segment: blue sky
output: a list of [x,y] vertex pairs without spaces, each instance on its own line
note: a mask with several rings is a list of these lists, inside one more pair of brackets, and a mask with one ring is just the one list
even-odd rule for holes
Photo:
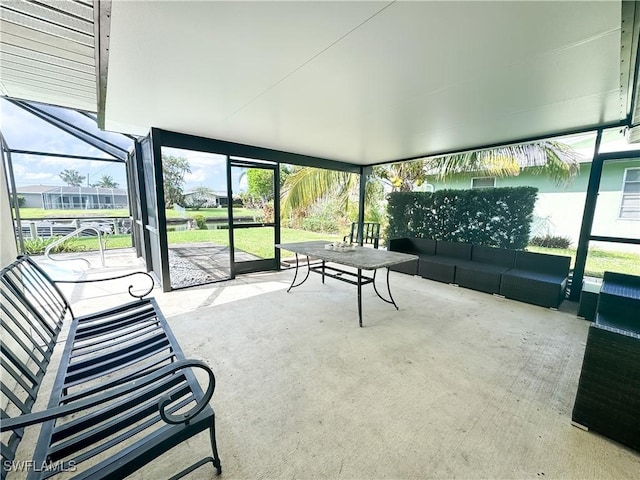
[[[79,155],[101,158],[111,158],[107,154],[68,134],[1,98],[0,99],[0,128],[10,148],[14,150],[22,150]],[[58,175],[65,169],[75,169],[83,176],[88,177],[89,183],[96,183],[102,175],[110,175],[123,189],[126,185],[126,173],[124,164],[90,160],[82,160],[20,154],[12,154],[12,160],[16,186],[37,185],[61,186],[65,184]],[[190,164],[192,172],[185,175],[185,191],[201,186],[206,186],[215,191],[226,191],[226,165],[224,156],[163,147],[163,153],[186,157]],[[238,188],[238,174],[234,174],[234,190]]]
[[[0,97],[0,128],[10,148],[88,156],[102,158],[110,158],[107,154],[41,120]],[[13,168],[17,186],[34,185],[48,185],[55,186],[64,185],[58,174],[65,169],[76,169],[92,183],[97,182],[102,175],[109,175],[123,188],[126,184],[126,175],[124,165],[110,162],[81,160],[18,154],[12,154]],[[205,186],[217,192],[226,192],[226,165],[224,156],[199,152],[163,147],[163,152],[170,155],[187,157],[192,171],[185,176],[185,192],[200,186]],[[586,161],[592,157],[594,133],[557,139],[572,144],[584,156]],[[637,149],[640,145],[630,145],[625,142],[618,129],[611,129],[604,140],[602,151]],[[233,174],[233,184],[234,194],[243,190],[239,183],[240,172],[236,170]]]
[[[66,133],[3,99],[0,99],[0,127],[7,143],[11,149],[15,149],[88,156],[100,158],[111,158],[109,155]],[[58,174],[65,169],[77,169],[82,176],[88,176],[91,183],[95,182],[103,175],[110,175],[121,187],[126,185],[125,170],[123,164],[109,162],[81,160],[20,154],[12,154],[12,160],[16,186],[33,185],[64,185]]]

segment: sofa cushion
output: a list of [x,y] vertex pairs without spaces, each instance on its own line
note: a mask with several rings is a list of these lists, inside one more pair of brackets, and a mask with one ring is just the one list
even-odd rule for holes
[[500,294],[508,298],[547,307],[557,308],[564,299],[564,294],[567,281],[567,277],[537,272],[533,272],[528,270],[510,269],[502,274],[502,278],[500,286]]
[[418,272],[421,277],[446,283],[454,283],[455,270],[456,260],[449,258],[442,258],[435,256],[428,257],[426,256],[419,259]]
[[494,265],[477,262],[467,262],[465,260],[462,264],[456,265],[455,274],[455,283],[460,286],[488,293],[499,293],[502,274],[509,268],[507,267],[498,265]]

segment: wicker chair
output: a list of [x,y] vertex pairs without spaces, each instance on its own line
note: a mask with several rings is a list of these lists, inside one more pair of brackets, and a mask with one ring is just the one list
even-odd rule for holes
[[640,452],[640,335],[640,277],[609,272],[605,272],[596,315],[596,322],[590,326],[577,393],[572,416],[572,423],[583,428],[593,430]]

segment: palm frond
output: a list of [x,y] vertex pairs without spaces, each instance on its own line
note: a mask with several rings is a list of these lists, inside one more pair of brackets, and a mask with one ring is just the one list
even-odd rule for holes
[[479,151],[467,152],[460,154],[426,159],[426,168],[440,179],[444,179],[459,174],[467,175],[508,176],[518,175],[523,168],[531,168],[535,174],[544,174],[560,185],[569,183],[579,171],[579,154],[569,146],[559,142],[547,140],[533,143],[508,146]]
[[283,215],[287,215],[297,209],[307,209],[316,202],[330,194],[335,194],[346,209],[348,206],[350,193],[358,180],[357,175],[344,172],[307,167],[303,167],[288,176],[281,192],[281,206]]

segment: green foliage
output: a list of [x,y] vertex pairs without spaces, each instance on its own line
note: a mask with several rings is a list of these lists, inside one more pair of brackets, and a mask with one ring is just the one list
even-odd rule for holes
[[74,169],[64,169],[58,176],[69,186],[81,186],[87,176],[80,175],[78,171]]
[[20,195],[12,194],[12,207],[13,205],[13,200],[14,198],[17,199],[18,206],[19,208],[24,207],[25,203],[26,205],[26,200],[24,196],[22,195]]
[[378,166],[374,167],[374,176],[391,185],[393,191],[412,191],[416,186],[420,186],[426,180],[425,160],[414,160],[416,161],[403,162],[382,166]]
[[118,183],[114,181],[112,177],[109,175],[102,175],[99,181],[93,184],[92,183],[92,187],[107,188],[118,188]]
[[208,229],[204,215],[195,215],[194,218],[196,225],[199,230],[206,230]]
[[569,184],[579,171],[579,165],[580,155],[568,145],[553,140],[544,140],[525,144],[511,145],[486,150],[474,151],[453,155],[430,158],[425,161],[425,167],[430,172],[436,172],[436,177],[442,179],[457,175],[469,175],[481,174],[498,177],[518,175],[522,168],[531,168],[535,174],[543,174],[552,179],[557,185]]
[[[60,237],[43,238],[37,237],[34,239],[25,239],[24,242],[25,253],[31,255],[36,255],[43,254],[46,248],[52,243],[58,240]],[[72,239],[68,239],[56,246],[51,251],[51,253],[66,253],[86,251],[86,247],[82,244],[78,244]]]
[[165,202],[165,207],[170,208],[177,204],[182,205],[184,202],[184,196],[183,189],[185,180],[184,179],[186,173],[191,173],[190,165],[187,159],[183,157],[177,157],[170,155],[162,155],[163,178]]
[[300,228],[315,232],[332,233],[337,234],[348,231],[352,221],[346,216],[338,199],[333,199],[315,203],[309,208],[305,216],[300,219]]
[[530,239],[529,245],[534,246],[551,248],[555,248],[566,249],[570,247],[571,241],[569,237],[549,235],[543,236],[535,236]]
[[247,193],[253,200],[260,200],[260,203],[263,204],[273,199],[274,193],[274,174],[272,170],[260,168],[249,168],[246,173],[247,177]]
[[532,187],[480,189],[462,190],[441,190],[434,192],[392,192],[388,197],[388,210],[389,224],[385,233],[385,238],[410,237],[429,238],[440,240],[465,242],[496,247],[522,249],[526,247],[528,242],[533,209],[535,204],[537,189]]

